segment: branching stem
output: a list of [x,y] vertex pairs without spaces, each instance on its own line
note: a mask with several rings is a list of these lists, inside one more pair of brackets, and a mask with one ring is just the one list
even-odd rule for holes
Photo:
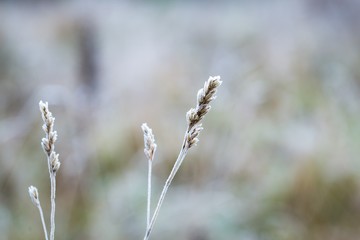
[[184,142],[181,149],[177,159],[166,181],[156,207],[154,211],[153,216],[150,223],[147,228],[145,233],[144,240],[148,240],[156,220],[165,197],[169,187],[171,184],[184,159],[187,153],[188,149],[185,144],[187,135],[185,135]]

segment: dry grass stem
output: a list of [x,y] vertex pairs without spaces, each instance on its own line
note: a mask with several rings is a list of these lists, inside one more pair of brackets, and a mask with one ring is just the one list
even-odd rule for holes
[[158,215],[168,189],[171,184],[187,153],[189,149],[197,144],[199,140],[198,137],[200,132],[203,128],[200,122],[206,114],[211,109],[210,102],[216,98],[216,93],[217,89],[221,84],[220,76],[215,77],[209,77],[208,81],[206,81],[203,88],[198,91],[197,96],[197,104],[195,108],[192,108],[187,112],[186,117],[188,125],[185,134],[183,143],[180,152],[170,173],[166,181],[150,222],[147,228],[145,233],[144,240],[148,240]]
[[42,208],[40,202],[38,191],[36,187],[32,186],[31,185],[28,189],[28,190],[31,200],[36,207],[38,208],[42,224],[45,237],[46,240],[48,240],[48,235],[46,226],[43,214]]
[[[45,133],[45,137],[41,139],[41,144],[44,151],[47,157],[48,170],[50,178],[51,194],[50,198],[51,202],[50,223],[50,240],[54,240],[55,232],[55,214],[56,204],[55,200],[56,196],[56,174],[59,169],[61,164],[59,160],[59,155],[55,151],[55,143],[57,139],[57,133],[54,129],[54,125],[55,119],[51,113],[48,108],[48,103],[40,101],[39,103],[39,107],[44,124],[43,124],[42,128]],[[32,200],[35,205],[39,208],[40,214],[42,219],[46,240],[48,237],[46,229],[42,211],[38,197],[37,189],[31,186],[29,189],[29,193]]]
[[143,131],[144,135],[144,152],[146,156],[148,159],[148,182],[147,203],[147,219],[146,223],[147,227],[148,228],[150,224],[151,204],[151,188],[152,168],[152,163],[156,149],[157,145],[155,143],[155,139],[151,129],[148,127],[146,123],[143,123],[141,127]]

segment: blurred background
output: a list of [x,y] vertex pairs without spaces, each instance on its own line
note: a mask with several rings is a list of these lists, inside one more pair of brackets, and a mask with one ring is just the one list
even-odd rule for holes
[[47,101],[56,119],[55,126],[59,136],[56,146],[62,164],[58,174],[56,229],[56,239],[142,239],[145,231],[146,212],[147,164],[143,151],[143,136],[140,126],[145,121],[153,130],[158,146],[153,168],[153,206],[179,151],[186,127],[185,114],[196,102],[196,94],[210,75],[221,75],[223,82],[209,114],[205,117],[199,145],[191,150],[168,193],[153,232],[152,239],[164,240],[173,239],[205,240],[226,239],[268,240],[336,240],[359,239],[360,223],[360,2],[355,0],[193,1],[45,1],[1,1],[0,6],[0,239],[44,239],[37,209],[30,202],[27,189],[31,184],[38,187],[45,216],[49,220],[49,180],[45,158],[39,142],[44,134],[38,104],[40,100]]

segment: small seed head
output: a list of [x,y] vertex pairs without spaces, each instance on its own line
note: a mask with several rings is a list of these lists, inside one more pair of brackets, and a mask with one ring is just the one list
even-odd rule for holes
[[60,167],[61,164],[59,160],[59,154],[54,153],[56,152],[51,152],[50,157],[51,169],[52,173],[56,173]]
[[148,127],[146,123],[143,123],[141,127],[143,131],[144,135],[144,152],[147,158],[152,161],[157,147],[154,136],[152,132],[152,129]]
[[30,186],[28,189],[29,195],[31,199],[31,200],[36,207],[38,207],[40,204],[39,196],[37,188],[33,186]]

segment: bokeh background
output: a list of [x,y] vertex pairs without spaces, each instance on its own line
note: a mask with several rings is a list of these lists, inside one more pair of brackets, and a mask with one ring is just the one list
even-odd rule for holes
[[145,121],[153,129],[158,146],[153,173],[153,205],[156,200],[178,153],[186,127],[185,114],[196,102],[196,94],[210,75],[221,75],[223,82],[211,112],[206,116],[199,144],[190,151],[167,196],[154,229],[152,239],[165,240],[171,239],[212,240],[218,239],[277,240],[354,240],[360,237],[360,4],[357,0],[198,1],[1,1],[0,6],[0,239],[44,239],[37,210],[31,203],[27,190],[29,185],[37,185],[47,220],[49,215],[49,180],[44,154],[40,146],[42,136],[39,100],[48,101],[56,120],[55,127],[59,135],[56,147],[62,163],[58,176],[56,230],[56,239],[142,239],[145,229],[147,162],[143,153],[143,138],[140,126]]

